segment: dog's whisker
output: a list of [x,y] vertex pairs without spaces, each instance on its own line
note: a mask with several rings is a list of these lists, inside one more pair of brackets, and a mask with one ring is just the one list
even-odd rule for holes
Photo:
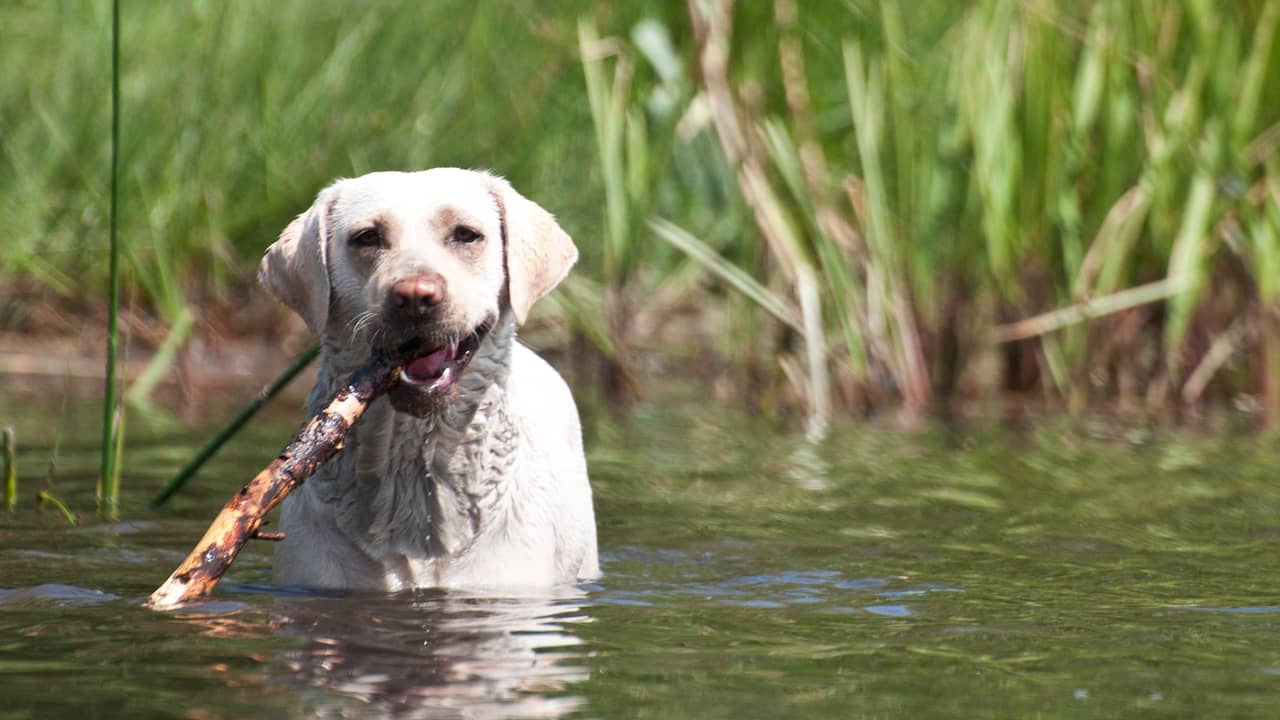
[[356,336],[358,329],[363,317],[363,313],[358,313],[351,318],[345,325],[344,329],[349,335]]
[[[378,317],[377,313],[372,311],[367,310],[354,316],[348,324],[347,329],[353,341],[358,341],[362,335],[376,335],[376,324]],[[370,334],[371,329],[375,331]],[[372,337],[370,342],[372,345]]]

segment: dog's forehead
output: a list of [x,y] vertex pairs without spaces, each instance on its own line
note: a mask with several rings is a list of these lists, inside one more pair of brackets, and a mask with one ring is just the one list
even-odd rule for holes
[[425,222],[488,224],[500,220],[497,202],[481,174],[471,171],[449,168],[440,168],[413,173],[393,172],[376,172],[343,182],[334,210],[336,214],[350,222],[379,217],[410,223]]

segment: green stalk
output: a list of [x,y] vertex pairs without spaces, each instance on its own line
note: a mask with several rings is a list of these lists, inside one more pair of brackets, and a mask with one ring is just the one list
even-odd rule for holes
[[120,425],[117,421],[118,413],[117,382],[118,323],[120,294],[118,229],[119,92],[119,0],[112,1],[111,83],[111,151],[109,263],[109,297],[103,421],[102,459],[98,490],[100,509],[104,516],[114,518],[117,512],[119,489],[119,456],[117,450],[122,442]]
[[1193,180],[1186,202],[1182,225],[1174,242],[1168,267],[1168,277],[1185,279],[1185,292],[1173,295],[1167,300],[1168,314],[1164,329],[1165,348],[1170,367],[1174,369],[1177,350],[1184,339],[1193,313],[1209,274],[1211,212],[1214,198],[1214,179],[1206,172],[1201,172]]
[[165,339],[141,375],[134,380],[125,395],[126,403],[138,407],[147,405],[153,391],[173,364],[178,353],[189,338],[194,324],[194,316],[186,305],[179,303],[176,318]]
[[37,501],[40,506],[46,503],[54,506],[63,516],[70,525],[75,526],[79,524],[75,515],[64,502],[55,496],[47,489],[41,489],[37,496]]
[[999,344],[1041,336],[1094,319],[1103,317],[1147,304],[1167,300],[1187,291],[1189,283],[1186,277],[1169,277],[1164,279],[1134,287],[1051,311],[1013,323],[994,327],[992,331],[992,339]]
[[615,78],[612,86],[605,78],[605,54],[601,49],[602,42],[593,21],[583,18],[579,20],[579,48],[583,58],[583,70],[605,192],[606,232],[603,253],[602,275],[606,285],[621,286],[625,254],[630,244],[626,173],[624,158],[624,133],[626,129],[626,103],[629,90],[630,60],[621,55],[617,55]]
[[11,426],[6,426],[0,436],[0,450],[3,454],[3,471],[5,479],[4,492],[5,503],[10,513],[16,509],[17,491],[15,432]]
[[317,343],[304,352],[297,360],[269,385],[262,390],[232,421],[198,452],[152,500],[151,504],[154,509],[164,505],[203,465],[269,401],[288,385],[297,375],[318,356],[321,346]]
[[683,252],[692,260],[752,301],[756,305],[798,332],[805,332],[801,313],[786,299],[776,294],[756,279],[723,257],[715,250],[676,224],[660,219],[650,220],[649,226],[659,237]]

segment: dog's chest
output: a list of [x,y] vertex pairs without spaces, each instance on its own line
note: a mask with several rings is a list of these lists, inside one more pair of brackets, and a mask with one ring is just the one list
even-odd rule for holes
[[518,428],[508,414],[500,393],[487,393],[467,416],[421,419],[394,412],[384,403],[370,408],[346,452],[339,455],[318,490],[322,492],[343,535],[373,561],[384,564],[391,574],[442,572],[442,565],[463,556],[486,535],[503,534],[512,518],[505,501],[518,473]]

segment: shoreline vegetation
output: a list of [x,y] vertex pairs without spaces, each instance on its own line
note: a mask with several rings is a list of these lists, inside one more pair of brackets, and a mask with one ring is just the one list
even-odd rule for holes
[[[145,406],[161,377],[193,377],[205,350],[224,341],[289,344],[274,366],[282,368],[310,341],[254,288],[257,259],[288,221],[331,179],[370,171],[452,165],[493,169],[556,214],[582,250],[579,266],[530,327],[532,339],[619,403],[642,393],[651,356],[711,378],[714,394],[766,413],[794,413],[813,437],[834,417],[894,414],[914,420],[947,403],[1036,396],[1078,412],[1101,405],[1151,417],[1173,417],[1211,405],[1248,405],[1270,427],[1280,413],[1280,0],[1245,3],[1045,0],[769,2],[540,3],[522,0],[375,3],[356,15],[339,0],[149,4],[120,2],[119,215],[122,349],[155,358],[125,380],[125,402]],[[11,360],[25,337],[104,337],[111,189],[111,4],[15,3],[0,10],[11,36],[0,49],[0,204],[10,228],[0,260],[0,332]]]

